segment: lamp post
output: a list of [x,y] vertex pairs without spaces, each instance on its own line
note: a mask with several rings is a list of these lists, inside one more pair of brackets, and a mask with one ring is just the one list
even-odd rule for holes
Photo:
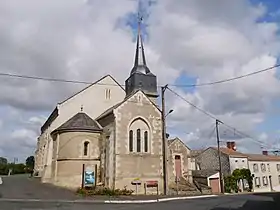
[[165,110],[165,92],[168,86],[168,85],[163,86],[165,87],[161,87],[162,103],[162,117],[161,115],[162,121],[162,143],[163,161],[163,176],[164,180],[163,181],[164,191],[164,195],[168,195],[168,167],[167,160],[168,152],[167,154],[168,148],[166,134],[166,118],[169,114],[173,112],[172,108],[166,115]]

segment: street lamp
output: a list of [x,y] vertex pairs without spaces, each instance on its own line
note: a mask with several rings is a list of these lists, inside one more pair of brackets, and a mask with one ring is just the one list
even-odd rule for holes
[[169,111],[165,116],[165,118],[171,113],[175,110],[172,109],[170,110]]

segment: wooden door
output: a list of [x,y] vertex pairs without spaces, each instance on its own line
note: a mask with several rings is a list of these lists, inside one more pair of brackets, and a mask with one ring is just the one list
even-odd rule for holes
[[210,186],[212,189],[212,193],[220,193],[219,180],[219,178],[211,178],[210,181]]

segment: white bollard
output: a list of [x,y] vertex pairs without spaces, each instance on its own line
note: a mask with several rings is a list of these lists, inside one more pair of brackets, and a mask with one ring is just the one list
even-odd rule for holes
[[0,186],[3,182],[1,176],[0,178]]

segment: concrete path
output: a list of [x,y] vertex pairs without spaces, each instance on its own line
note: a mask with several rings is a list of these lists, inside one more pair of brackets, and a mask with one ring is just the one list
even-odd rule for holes
[[40,181],[34,178],[30,179],[27,175],[14,175],[16,176],[2,177],[3,184],[0,187],[0,197],[7,199],[48,199],[46,200],[55,199],[77,199],[78,197],[71,191],[56,187],[48,184],[44,184],[40,183]]

